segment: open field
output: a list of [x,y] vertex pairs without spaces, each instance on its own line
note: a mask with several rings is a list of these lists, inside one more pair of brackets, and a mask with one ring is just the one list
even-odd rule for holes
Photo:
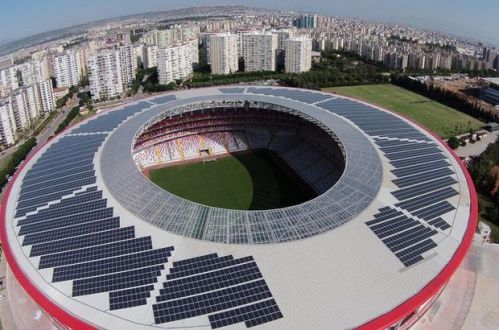
[[412,119],[438,134],[442,138],[448,138],[456,134],[469,132],[470,129],[475,130],[486,124],[477,120],[472,117],[425,97],[391,84],[383,84],[381,85],[370,85],[339,87],[325,88],[323,91],[335,93],[365,101],[382,107],[397,113],[399,113]]
[[250,210],[279,208],[304,202],[313,196],[296,177],[291,177],[290,172],[275,156],[266,151],[253,151],[234,155],[208,162],[201,162],[162,168],[149,171],[149,176],[152,182],[165,189],[181,197],[203,204],[211,206],[231,209]]

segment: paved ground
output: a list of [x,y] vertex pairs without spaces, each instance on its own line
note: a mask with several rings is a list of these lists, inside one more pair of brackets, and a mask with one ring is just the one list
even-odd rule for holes
[[468,143],[463,147],[460,146],[459,148],[455,150],[458,156],[463,157],[480,155],[487,147],[490,143],[494,143],[499,137],[499,130],[498,132],[488,133],[488,135],[480,141],[473,143]]
[[11,310],[9,300],[9,296],[6,288],[5,288],[7,280],[6,281],[7,269],[7,264],[2,254],[0,262],[0,278],[3,282],[3,286],[0,290],[0,294],[6,296],[7,298],[0,302],[0,317],[2,329],[7,330],[13,329],[17,329]]
[[459,329],[468,330],[482,329],[486,330],[499,329],[499,262],[499,245],[473,243],[473,247],[458,270],[428,311],[411,329],[426,329]]

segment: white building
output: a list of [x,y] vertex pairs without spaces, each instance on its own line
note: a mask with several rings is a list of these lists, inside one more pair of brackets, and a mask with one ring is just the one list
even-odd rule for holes
[[0,83],[3,87],[11,89],[15,89],[19,87],[19,81],[16,67],[14,66],[10,66],[10,67],[0,70]]
[[17,136],[16,132],[31,126],[40,115],[45,112],[52,112],[55,108],[55,104],[51,80],[47,80],[16,89],[10,92],[8,97],[0,100],[0,143],[7,146],[13,144],[17,140]]
[[136,62],[134,58],[134,51],[132,45],[125,45],[118,47],[121,72],[122,83],[124,87],[131,85],[134,79],[136,67]]
[[90,91],[93,99],[97,100],[106,99],[118,96],[124,92],[122,76],[122,71],[120,63],[120,56],[118,50],[106,50],[89,57],[87,64],[89,73]]
[[276,71],[276,60],[277,36],[269,32],[262,32],[264,33],[248,34],[243,35],[243,55],[245,66],[245,71],[251,72],[252,71]]
[[152,45],[147,46],[143,47],[143,58],[144,68],[150,68],[155,67],[157,66],[158,46]]
[[9,100],[5,99],[6,100],[0,100],[0,143],[5,146],[9,146],[15,143],[16,139],[16,127],[15,123],[14,116],[11,104]]
[[77,86],[80,81],[82,77],[82,70],[80,56],[79,52],[72,51],[68,51],[54,57],[53,62],[54,72],[58,88],[59,87],[66,87]]
[[209,40],[211,71],[214,74],[228,74],[236,72],[238,69],[238,36],[227,33],[215,35],[210,36]]
[[133,60],[135,64],[134,65],[136,69],[140,67],[144,62],[143,58],[144,54],[144,45],[142,44],[137,44],[139,45],[134,45],[133,50]]
[[15,125],[18,130],[26,128],[30,126],[33,122],[40,114],[41,106],[39,106],[40,102],[35,87],[34,89],[32,85],[28,87],[23,87],[16,90],[12,92],[10,96],[10,100],[14,116]]
[[24,86],[34,84],[43,81],[43,73],[41,61],[33,61],[29,62],[23,63],[16,67],[21,76],[22,85]]
[[53,90],[52,84],[51,80],[46,80],[37,84],[38,91],[40,98],[41,105],[43,113],[44,112],[51,112],[55,110],[56,105]]
[[191,42],[185,44],[158,50],[158,54],[157,63],[159,80],[160,84],[168,84],[177,80],[184,80],[190,77],[193,72],[193,66],[197,57],[197,46],[194,52],[194,49]]
[[309,71],[311,67],[312,40],[308,38],[293,38],[285,41],[285,71],[289,73],[299,73]]

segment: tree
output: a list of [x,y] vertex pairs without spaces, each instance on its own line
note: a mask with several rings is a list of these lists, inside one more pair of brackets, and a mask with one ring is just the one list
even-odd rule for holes
[[459,147],[459,139],[458,141],[457,137],[453,136],[454,137],[449,138],[448,142],[447,142],[451,149],[455,150],[456,149]]

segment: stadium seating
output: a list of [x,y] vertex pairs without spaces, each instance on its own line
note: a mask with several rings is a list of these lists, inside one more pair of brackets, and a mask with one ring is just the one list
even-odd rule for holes
[[172,164],[179,161],[196,159],[255,149],[265,149],[272,150],[299,174],[312,188],[321,193],[330,188],[339,178],[344,168],[343,155],[338,143],[334,141],[330,135],[315,125],[301,118],[285,113],[266,110],[226,110],[215,109],[195,112],[165,119],[151,126],[136,139],[134,149],[134,160],[140,168],[145,168],[165,164]]

